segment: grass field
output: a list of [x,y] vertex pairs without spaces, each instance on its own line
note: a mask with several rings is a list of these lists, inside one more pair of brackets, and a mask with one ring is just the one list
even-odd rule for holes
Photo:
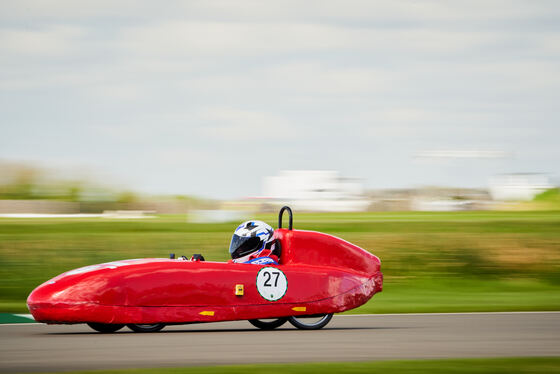
[[[384,291],[354,313],[536,310],[560,310],[560,212],[541,212],[361,213],[295,214],[294,228],[320,231],[342,237],[380,256],[385,277]],[[227,248],[236,223],[212,224],[187,223],[186,216],[161,216],[156,218],[137,220],[111,220],[103,218],[79,219],[0,219],[0,312],[26,312],[25,299],[33,288],[51,277],[73,268],[91,264],[128,258],[165,257],[171,252],[181,255],[201,253],[209,260],[223,261],[228,258]],[[276,226],[276,215],[264,215],[258,217]]]
[[208,374],[213,373],[236,374],[258,374],[262,373],[271,374],[302,373],[309,373],[318,372],[326,374],[335,373],[350,373],[354,374],[367,373],[382,373],[386,374],[397,373],[428,373],[432,374],[445,373],[474,373],[483,374],[490,373],[501,374],[522,373],[549,374],[560,373],[560,358],[543,358],[508,358],[474,359],[417,360],[402,360],[363,362],[329,363],[294,364],[271,364],[201,367],[175,368],[140,369],[109,370],[70,372],[74,374],[149,374],[153,373],[172,374]]

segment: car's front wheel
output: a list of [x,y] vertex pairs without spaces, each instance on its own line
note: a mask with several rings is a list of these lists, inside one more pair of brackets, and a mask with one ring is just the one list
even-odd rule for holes
[[299,329],[308,330],[314,330],[321,329],[329,323],[332,318],[333,314],[329,314],[316,315],[302,316],[293,316],[289,317],[289,322],[295,327]]
[[283,318],[271,319],[253,319],[248,321],[254,326],[261,329],[266,330],[271,330],[277,328],[281,326],[288,321],[288,320],[287,316]]
[[124,327],[124,324],[114,324],[94,323],[87,323],[88,326],[97,331],[103,333],[112,333],[117,331]]
[[155,332],[159,331],[165,327],[165,324],[161,323],[157,323],[155,324],[127,324],[127,327],[134,331],[135,332],[143,332],[141,333],[148,332]]

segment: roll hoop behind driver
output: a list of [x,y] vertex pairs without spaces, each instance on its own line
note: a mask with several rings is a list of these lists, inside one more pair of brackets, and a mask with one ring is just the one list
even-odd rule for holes
[[269,225],[264,222],[255,220],[245,222],[238,226],[233,235],[230,245],[229,252],[232,258],[231,262],[238,263],[246,263],[264,265],[279,265],[280,247],[276,243],[274,236],[274,229]]

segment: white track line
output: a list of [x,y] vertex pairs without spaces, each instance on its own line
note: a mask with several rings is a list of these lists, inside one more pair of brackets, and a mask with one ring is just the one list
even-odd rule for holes
[[7,326],[15,326],[36,325],[43,325],[43,324],[36,322],[32,322],[28,323],[27,322],[23,323],[14,323],[0,324],[0,327]]
[[34,320],[33,316],[30,314],[15,314],[13,315],[25,318],[30,318],[28,319]]

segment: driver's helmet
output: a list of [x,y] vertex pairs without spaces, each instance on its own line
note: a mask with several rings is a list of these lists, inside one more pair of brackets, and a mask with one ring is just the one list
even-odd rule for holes
[[258,254],[265,249],[270,249],[270,248],[274,241],[273,235],[274,230],[271,226],[264,222],[256,220],[250,220],[252,221],[247,221],[238,226],[234,233],[230,245],[229,252],[233,260],[253,254],[258,258]]

